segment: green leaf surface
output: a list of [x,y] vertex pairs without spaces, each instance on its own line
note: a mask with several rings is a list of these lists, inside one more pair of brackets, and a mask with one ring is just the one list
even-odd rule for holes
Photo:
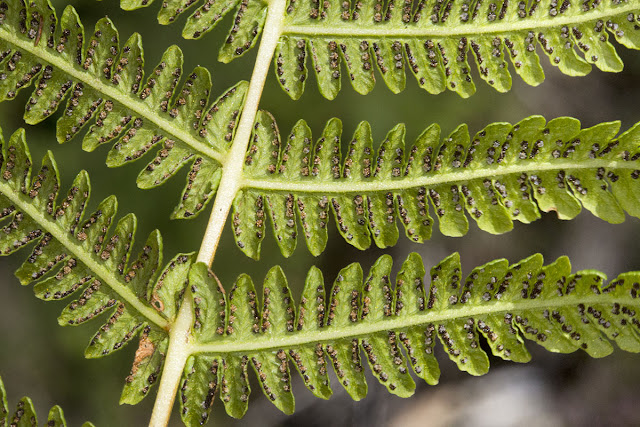
[[542,116],[532,116],[514,124],[492,123],[474,135],[463,124],[443,138],[437,125],[429,126],[412,145],[405,142],[403,124],[393,128],[374,151],[370,125],[364,121],[358,126],[344,156],[340,153],[342,124],[335,118],[328,122],[322,135],[314,144],[308,126],[302,120],[296,124],[288,138],[282,138],[272,117],[265,112],[258,115],[253,138],[246,157],[242,188],[233,205],[233,224],[236,243],[247,256],[258,259],[268,221],[283,255],[289,256],[295,248],[299,229],[312,255],[318,255],[324,250],[331,215],[342,238],[357,248],[366,250],[372,243],[381,248],[395,245],[399,236],[398,219],[406,235],[414,243],[430,239],[435,215],[441,233],[448,236],[463,236],[469,229],[469,217],[479,228],[495,235],[511,231],[514,221],[529,223],[540,218],[542,212],[556,212],[560,219],[572,219],[584,208],[603,220],[616,224],[624,221],[626,213],[639,217],[640,123],[619,135],[620,122],[610,122],[583,129],[577,119],[562,117],[547,121]]
[[107,313],[108,318],[91,340],[85,351],[85,357],[101,357],[119,349],[142,332],[131,373],[127,378],[122,402],[135,403],[144,397],[158,377],[165,356],[168,339],[167,329],[177,315],[193,258],[191,254],[179,254],[162,270],[162,240],[158,231],[152,232],[137,257],[130,261],[137,220],[132,213],[121,218],[111,232],[117,209],[117,200],[112,196],[100,202],[93,214],[85,210],[90,194],[89,178],[85,171],[79,172],[65,198],[60,196],[58,168],[51,152],[46,155],[38,172],[34,172],[23,129],[15,132],[6,144],[0,133],[0,202],[1,220],[0,247],[4,256],[30,245],[30,254],[15,273],[23,285],[33,284],[35,295],[44,300],[59,300],[73,296],[58,318],[60,325],[79,325]]
[[[408,69],[422,88],[433,94],[449,89],[466,98],[476,92],[471,73],[472,62],[477,69],[480,78],[500,92],[511,90],[513,70],[528,84],[536,86],[543,82],[545,77],[540,58],[542,52],[562,73],[572,76],[582,76],[589,73],[594,65],[604,72],[620,72],[624,66],[611,39],[631,49],[640,49],[640,6],[636,0],[598,2],[587,5],[569,2],[477,2],[407,1],[401,5],[373,0],[355,2],[323,1],[289,1],[287,5],[274,57],[276,77],[282,88],[295,100],[302,95],[308,76],[308,61],[316,76],[320,94],[334,100],[341,88],[342,75],[345,74],[356,92],[367,95],[380,77],[393,93],[404,91]],[[234,22],[220,51],[219,60],[229,62],[253,47],[264,26],[268,3],[261,0],[230,0],[220,1],[164,0],[158,14],[159,23],[168,24],[195,6],[183,29],[183,38],[198,38],[208,32],[232,9],[237,10]],[[148,6],[153,1],[121,0],[121,7],[128,10]]]
[[[608,283],[602,273],[591,269],[574,273],[565,256],[546,266],[538,253],[513,265],[502,258],[477,267],[464,279],[458,253],[450,255],[430,270],[430,282],[425,282],[425,268],[419,255],[412,252],[392,280],[392,258],[386,254],[377,260],[366,275],[356,263],[342,268],[327,295],[322,274],[315,266],[309,271],[299,305],[294,306],[286,279],[279,267],[272,268],[265,277],[262,301],[258,299],[252,280],[245,274],[237,279],[228,297],[209,279],[193,293],[195,325],[219,325],[225,308],[229,307],[227,326],[223,333],[221,327],[196,337],[193,353],[183,374],[182,411],[185,423],[206,421],[217,392],[231,416],[240,417],[246,411],[249,394],[248,365],[253,366],[261,388],[274,405],[286,413],[292,411],[290,365],[295,366],[309,389],[318,397],[327,398],[331,395],[327,370],[333,368],[338,381],[355,401],[364,398],[367,392],[364,364],[368,364],[375,378],[392,393],[405,397],[414,394],[415,384],[409,370],[430,384],[437,384],[440,374],[439,364],[433,354],[437,341],[459,369],[473,375],[483,375],[489,371],[488,351],[505,360],[524,363],[531,359],[524,341],[532,341],[553,352],[569,353],[581,349],[593,357],[603,357],[613,352],[613,341],[625,351],[640,352],[640,335],[636,327],[640,310],[640,272],[625,273]],[[203,264],[197,264],[191,277],[211,277]]]
[[[158,12],[158,22],[165,25],[170,24],[181,18],[181,15],[188,11],[192,12],[183,27],[183,37],[190,39],[196,39],[201,37],[215,27],[220,20],[240,3],[238,15],[241,18],[240,10],[246,9],[250,2],[237,0],[224,0],[220,1],[206,0],[201,1],[195,0],[164,0]],[[134,10],[149,6],[153,3],[153,0],[120,0],[120,7],[125,10]],[[191,10],[194,6],[196,10]]]
[[136,160],[153,150],[155,154],[138,176],[138,187],[151,188],[160,185],[186,166],[190,169],[185,187],[172,216],[177,219],[196,216],[214,196],[219,182],[222,164],[234,135],[236,121],[243,104],[248,83],[240,82],[215,100],[209,97],[212,87],[210,72],[198,66],[182,80],[183,53],[176,45],[167,48],[158,64],[145,79],[143,47],[140,35],[135,32],[121,47],[117,30],[108,18],[99,19],[93,33],[88,38],[74,8],[67,5],[58,21],[55,11],[47,0],[37,0],[27,3],[17,0],[6,4],[0,24],[0,44],[3,54],[0,64],[0,101],[15,99],[19,91],[34,86],[24,114],[25,121],[30,124],[39,123],[55,113],[61,106],[64,110],[57,123],[57,138],[59,142],[69,141],[89,125],[83,140],[83,148],[90,152],[110,142],[112,147],[107,156],[107,166],[116,167]]
[[433,94],[449,89],[466,98],[477,90],[470,74],[473,62],[481,78],[501,93],[511,89],[513,70],[528,84],[536,86],[545,79],[538,53],[544,52],[551,64],[567,75],[580,76],[589,73],[593,65],[606,72],[621,72],[623,65],[611,39],[631,49],[640,49],[640,4],[636,1],[608,1],[589,3],[544,1],[540,2],[444,2],[440,1],[387,3],[371,0],[353,3],[330,0],[324,2],[304,1],[291,2],[286,14],[279,44],[275,57],[275,69],[280,86],[294,99],[300,98],[309,77],[306,62],[310,56],[320,93],[327,98],[334,99],[340,89],[343,73],[356,92],[366,94],[372,90],[379,76],[394,94],[405,89],[406,73],[412,74],[422,88]]

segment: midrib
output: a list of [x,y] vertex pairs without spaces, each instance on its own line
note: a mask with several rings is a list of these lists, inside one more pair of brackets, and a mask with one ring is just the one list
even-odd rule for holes
[[[401,329],[464,318],[473,318],[477,316],[511,312],[510,313],[526,315],[526,311],[574,306],[581,303],[586,305],[603,304],[609,304],[622,299],[602,294],[594,294],[584,297],[571,295],[549,299],[542,298],[517,302],[503,302],[485,303],[478,305],[460,305],[440,311],[426,311],[402,317],[392,317],[370,324],[363,322],[341,327],[326,326],[321,330],[310,332],[295,332],[277,337],[256,335],[247,341],[235,342],[226,337],[220,338],[218,343],[194,344],[193,353],[245,353],[281,349],[290,349],[313,343],[334,341],[340,339],[364,338],[369,335],[379,332]],[[636,304],[640,310],[640,301]]]
[[246,177],[241,184],[243,188],[271,191],[278,191],[294,193],[366,193],[401,190],[419,187],[430,187],[448,183],[463,182],[487,178],[497,178],[508,175],[525,173],[529,175],[536,172],[592,169],[602,167],[610,169],[640,169],[640,163],[634,162],[615,161],[603,159],[588,160],[539,163],[532,161],[530,165],[513,165],[491,169],[471,170],[463,170],[445,173],[434,173],[427,175],[413,178],[401,177],[393,180],[389,179],[373,179],[366,181],[356,181],[342,178],[333,182],[326,182],[310,178],[304,181],[287,181],[274,178],[251,179]]
[[49,64],[71,77],[76,82],[80,82],[111,99],[117,102],[136,115],[154,124],[164,132],[166,136],[183,142],[199,153],[223,164],[226,157],[212,148],[195,139],[192,135],[178,127],[174,126],[173,123],[163,117],[156,111],[151,110],[147,104],[137,101],[123,94],[117,88],[105,84],[87,72],[80,71],[59,56],[49,52],[44,48],[38,48],[30,41],[23,40],[6,31],[0,25],[0,38],[20,49]]
[[417,24],[405,25],[399,28],[394,28],[388,23],[377,24],[365,23],[361,21],[354,21],[332,22],[330,26],[320,21],[316,25],[286,24],[283,29],[283,35],[298,35],[323,37],[338,36],[360,38],[396,38],[403,39],[410,38],[449,37],[512,33],[534,30],[538,31],[549,28],[559,28],[566,25],[575,25],[600,19],[604,20],[608,18],[626,13],[640,11],[640,4],[632,0],[629,4],[605,10],[593,10],[576,15],[537,19],[531,18],[525,18],[518,22],[475,23],[456,25],[430,25],[419,28]]

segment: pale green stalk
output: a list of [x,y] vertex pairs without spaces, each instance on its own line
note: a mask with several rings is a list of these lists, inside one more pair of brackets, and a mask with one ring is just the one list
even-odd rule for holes
[[[256,60],[242,112],[232,146],[223,162],[224,168],[206,231],[196,261],[203,262],[211,266],[234,199],[240,188],[244,159],[264,86],[276,46],[281,34],[286,0],[271,0],[268,11]],[[168,353],[163,370],[160,384],[150,423],[152,427],[166,426],[169,420],[178,386],[187,358],[193,349],[188,340],[193,319],[190,301],[191,293],[187,291],[176,321],[171,330]]]
[[621,170],[628,169],[633,170],[637,169],[637,164],[618,160],[599,158],[579,161],[530,162],[526,165],[518,164],[496,168],[459,169],[442,173],[420,176],[414,178],[374,179],[355,182],[351,180],[337,180],[333,182],[322,182],[269,179],[271,178],[246,179],[242,180],[242,187],[267,191],[279,191],[297,194],[308,193],[330,194],[351,193],[370,193],[388,191],[397,191],[407,189],[423,187],[432,187],[442,184],[453,184],[457,182],[465,182],[487,178],[494,178],[499,180],[500,177],[523,173],[528,174],[564,170],[595,170],[602,168]]
[[[315,343],[329,342],[341,339],[350,339],[368,336],[380,332],[401,330],[414,326],[426,325],[430,323],[436,324],[456,319],[475,318],[479,316],[499,313],[532,311],[565,307],[574,307],[581,303],[586,306],[606,304],[607,296],[595,293],[588,297],[581,295],[568,295],[550,300],[545,298],[533,299],[523,299],[516,302],[510,301],[498,301],[492,304],[477,305],[473,304],[459,306],[442,310],[429,310],[409,316],[400,316],[389,318],[384,318],[375,322],[361,322],[348,326],[325,328],[314,331],[301,331],[278,338],[267,336],[257,336],[248,341],[221,340],[215,343],[197,344],[193,347],[193,352],[213,354],[232,353],[247,353],[294,348]],[[619,297],[609,296],[611,302],[616,301]]]
[[242,174],[246,151],[257,112],[260,99],[274,52],[282,31],[286,0],[272,0],[269,5],[268,12],[254,68],[238,128],[231,148],[224,162],[224,167],[209,221],[197,258],[197,262],[204,262],[211,266],[233,201],[242,184]]
[[176,318],[169,335],[169,345],[157,396],[154,405],[151,418],[149,425],[155,427],[166,426],[169,421],[182,372],[187,359],[193,350],[191,339],[190,329],[192,322],[192,309],[191,292],[187,290],[177,317]]

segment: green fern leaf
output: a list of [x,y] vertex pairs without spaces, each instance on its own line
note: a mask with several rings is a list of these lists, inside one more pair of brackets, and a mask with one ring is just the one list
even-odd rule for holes
[[[218,59],[222,62],[227,63],[240,56],[241,56],[254,46],[258,39],[266,20],[267,10],[267,2],[263,0],[242,0],[239,5],[236,17],[233,25],[225,42],[220,49]],[[188,38],[196,38],[197,33],[189,34],[189,27],[186,25],[182,35]]]
[[352,2],[330,1],[290,1],[275,58],[275,71],[282,88],[294,99],[301,97],[308,74],[306,57],[310,56],[321,94],[330,99],[335,98],[341,87],[341,74],[345,71],[353,87],[358,93],[365,94],[372,90],[376,81],[375,68],[394,94],[405,88],[405,69],[409,69],[422,88],[433,94],[449,89],[466,98],[475,92],[469,57],[476,63],[481,78],[501,93],[511,89],[512,79],[507,62],[511,63],[516,73],[527,83],[536,86],[545,79],[536,48],[541,49],[561,72],[573,76],[584,75],[590,72],[592,63],[602,71],[620,72],[623,65],[608,37],[613,36],[618,42],[631,49],[640,49],[640,4],[637,0],[584,3],[564,1],[521,2],[479,2],[407,1],[401,5],[379,1]]
[[574,273],[566,256],[545,267],[539,253],[512,265],[505,260],[496,260],[474,269],[466,279],[462,278],[459,254],[452,254],[430,270],[430,285],[424,282],[425,268],[419,255],[413,253],[405,260],[393,286],[391,279],[392,260],[388,254],[379,258],[365,277],[359,264],[352,264],[340,271],[327,295],[322,274],[315,266],[309,271],[299,306],[295,309],[285,277],[278,266],[271,269],[264,281],[262,302],[258,300],[253,283],[247,275],[240,275],[228,297],[204,264],[193,265],[189,283],[198,283],[193,290],[194,348],[184,372],[181,389],[182,415],[186,425],[205,423],[217,393],[231,416],[240,417],[246,411],[250,390],[247,377],[248,365],[253,367],[264,393],[278,408],[288,413],[293,410],[289,364],[296,367],[310,391],[318,397],[327,398],[331,395],[327,370],[333,368],[340,383],[354,399],[359,400],[368,393],[363,364],[368,364],[375,377],[392,393],[404,397],[412,395],[416,387],[408,369],[430,384],[437,384],[441,372],[433,350],[437,340],[458,368],[473,375],[483,375],[489,370],[489,358],[480,343],[486,342],[494,355],[503,359],[523,363],[531,360],[524,339],[532,340],[553,352],[567,353],[582,349],[593,357],[604,357],[613,351],[612,341],[625,351],[640,352],[640,331],[637,327],[640,310],[640,272],[626,273],[607,283],[603,274],[592,270]]
[[59,201],[59,182],[57,166],[51,152],[46,155],[37,174],[32,176],[32,163],[22,130],[18,130],[6,144],[0,135],[1,152],[0,163],[0,210],[1,214],[0,253],[5,256],[27,246],[32,246],[31,253],[15,273],[23,285],[33,284],[36,296],[44,300],[60,300],[74,295],[75,299],[64,308],[58,319],[60,325],[80,325],[106,312],[110,316],[90,341],[85,351],[86,358],[101,357],[119,349],[141,334],[131,374],[127,378],[121,402],[136,403],[146,395],[160,373],[169,340],[167,330],[177,315],[193,254],[178,254],[162,271],[162,240],[158,231],[152,232],[136,259],[130,260],[136,227],[136,218],[131,213],[120,219],[112,232],[108,231],[116,218],[117,202],[114,196],[102,201],[95,212],[89,215],[85,209],[90,193],[89,177],[84,171],[78,174],[65,198]]
[[[458,4],[440,1],[407,1],[400,7],[378,1],[354,2],[328,1],[288,2],[275,55],[275,69],[280,86],[294,99],[301,97],[308,76],[307,57],[311,57],[320,92],[329,99],[335,98],[340,90],[343,64],[354,89],[361,94],[369,93],[375,85],[377,69],[387,86],[395,93],[402,91],[406,83],[406,67],[410,69],[421,87],[434,95],[448,89],[466,98],[476,91],[470,72],[469,55],[476,64],[481,78],[500,92],[508,91],[513,83],[506,57],[515,71],[526,83],[535,86],[544,81],[544,72],[536,48],[542,50],[552,64],[568,75],[581,76],[590,73],[592,64],[605,72],[619,72],[624,67],[609,36],[630,49],[640,49],[640,6],[636,0],[599,2],[586,5],[568,2],[545,1],[527,4],[503,2],[476,3],[465,0]],[[225,43],[221,48],[219,58],[224,63],[242,55],[254,45],[264,26],[267,9],[267,2],[228,0],[223,2],[206,1],[191,14],[183,30],[184,38],[198,38],[212,29],[229,10],[237,5],[237,15]],[[169,24],[197,2],[189,0],[166,0],[158,15],[159,23]],[[138,0],[120,0],[123,9],[135,9],[152,3]]]
[[57,136],[60,143],[70,140],[88,124],[96,120],[83,139],[83,149],[91,151],[108,142],[115,142],[107,157],[107,165],[114,167],[136,160],[155,148],[157,152],[138,177],[137,183],[142,189],[158,186],[186,165],[190,166],[187,182],[179,203],[172,215],[176,219],[197,215],[214,195],[221,175],[220,167],[233,138],[237,116],[243,104],[247,83],[242,81],[208,106],[212,78],[206,69],[197,66],[177,91],[176,87],[182,74],[182,53],[176,45],[166,50],[160,62],[145,81],[142,43],[139,34],[133,34],[120,49],[118,32],[108,18],[99,20],[89,42],[84,46],[84,30],[73,7],[67,6],[58,23],[55,11],[46,0],[35,0],[27,5],[21,1],[6,2],[0,22],[0,47],[3,53],[0,69],[0,100],[13,99],[19,91],[34,84],[35,88],[26,106],[25,121],[31,124],[38,123],[53,114],[68,95],[64,113],[57,123]]
[[477,222],[479,228],[496,235],[512,230],[514,221],[529,223],[539,218],[542,212],[555,211],[560,219],[572,219],[584,208],[603,220],[613,223],[624,222],[625,212],[640,218],[640,162],[640,123],[617,137],[620,124],[614,121],[581,130],[578,119],[558,118],[547,122],[541,116],[532,116],[516,124],[492,123],[471,137],[466,126],[462,124],[447,137],[441,139],[439,126],[433,125],[426,129],[411,146],[405,145],[403,125],[395,126],[374,153],[369,123],[362,122],[356,130],[345,155],[341,156],[341,123],[336,119],[329,120],[321,137],[313,144],[310,130],[304,121],[298,122],[287,139],[282,140],[272,115],[260,111],[257,118],[252,143],[247,152],[242,189],[234,201],[233,228],[237,244],[249,257],[258,258],[268,218],[282,253],[287,257],[295,250],[298,232],[303,234],[310,252],[319,255],[326,245],[329,217],[333,215],[339,232],[347,242],[360,249],[369,247],[372,241],[381,248],[395,245],[399,235],[397,219],[403,224],[406,236],[414,242],[423,242],[431,237],[434,211],[441,231],[446,236],[461,236],[467,233],[469,226],[467,215]]
[[[26,427],[31,426],[36,427],[38,424],[37,417],[32,400],[28,397],[23,397],[18,403],[15,412],[11,416],[7,402],[7,395],[1,376],[0,378],[0,427]],[[50,409],[48,416],[46,425],[49,427],[66,427],[67,425],[62,409],[57,404]],[[89,422],[85,422],[81,427],[93,427],[94,425]]]

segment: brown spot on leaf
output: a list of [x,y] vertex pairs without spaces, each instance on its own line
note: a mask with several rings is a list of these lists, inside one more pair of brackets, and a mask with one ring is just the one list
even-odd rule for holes
[[125,380],[128,384],[132,382],[140,366],[143,362],[154,354],[155,349],[155,345],[149,338],[148,334],[148,330],[145,330],[140,339],[139,345],[137,351],[136,349],[134,360],[130,374]]

